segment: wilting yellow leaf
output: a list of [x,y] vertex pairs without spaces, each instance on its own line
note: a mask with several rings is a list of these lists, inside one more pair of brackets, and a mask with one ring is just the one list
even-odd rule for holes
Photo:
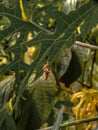
[[25,11],[23,5],[23,0],[20,0],[20,7],[21,11],[22,19],[27,22],[28,21],[28,17],[26,16]]

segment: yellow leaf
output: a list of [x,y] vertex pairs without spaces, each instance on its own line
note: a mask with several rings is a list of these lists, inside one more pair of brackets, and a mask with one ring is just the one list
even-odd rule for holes
[[28,21],[28,17],[26,16],[25,11],[23,5],[23,0],[20,0],[20,7],[21,11],[22,19],[27,22]]

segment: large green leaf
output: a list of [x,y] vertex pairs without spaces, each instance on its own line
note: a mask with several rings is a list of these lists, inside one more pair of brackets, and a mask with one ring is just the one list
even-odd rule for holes
[[[56,22],[56,27],[53,33],[41,27],[37,21],[37,25],[34,21],[30,21],[26,22],[22,20],[21,16],[21,12],[19,6],[19,1],[17,0],[17,4],[15,8],[7,8],[3,6],[5,5],[0,4],[0,16],[5,16],[9,19],[10,23],[10,24],[6,29],[2,30],[0,30],[0,40],[6,39],[6,37],[11,36],[13,33],[20,32],[20,35],[15,45],[12,46],[7,49],[6,52],[13,52],[14,55],[14,59],[9,65],[4,67],[1,72],[5,72],[11,70],[11,69],[15,71],[16,73],[16,85],[17,85],[21,87],[19,87],[19,98],[23,92],[24,89],[28,82],[29,78],[34,70],[38,71],[37,72],[37,74],[35,78],[36,79],[41,76],[42,72],[43,64],[47,62],[47,60],[48,60],[50,64],[53,62],[54,58],[58,53],[58,52],[63,46],[70,47],[76,40],[75,31],[82,21],[84,21],[82,28],[85,28],[87,24],[87,22],[91,21],[89,25],[90,26],[91,24],[91,28],[97,24],[97,20],[95,20],[95,21],[91,19],[89,20],[88,18],[92,17],[90,16],[94,17],[95,15],[94,13],[98,5],[96,4],[94,0],[91,0],[86,4],[77,10],[66,15],[62,12],[52,9],[48,12],[52,14],[50,16],[54,18]],[[38,44],[40,44],[41,49],[33,63],[29,66],[25,64],[22,58],[22,54],[24,54],[26,50],[26,46],[30,46],[35,45]],[[22,83],[20,84],[20,75],[19,71],[22,70],[27,70],[28,72]],[[34,35],[33,39],[29,41],[26,40],[29,31],[33,32],[36,32],[36,35]],[[97,15],[96,16],[98,19]]]
[[72,56],[71,49],[64,47],[59,51],[59,52],[55,58],[53,64],[52,65],[54,73],[54,74],[58,81],[64,74],[65,74],[69,66]]
[[9,109],[8,104],[5,104],[3,108],[1,109],[0,110],[0,129],[5,130],[16,130],[16,126],[12,116],[11,117]]
[[60,78],[60,82],[61,80],[65,85],[65,86],[69,87],[70,84],[78,79],[82,72],[82,70],[78,55],[73,51],[72,52],[72,57],[68,70],[67,68],[67,72]]
[[55,78],[53,74],[51,72],[47,80],[44,80],[44,77],[42,76],[32,84],[27,87],[29,87],[32,94],[33,100],[34,105],[35,103],[35,107],[38,112],[38,114],[40,118],[42,121],[42,122],[46,121],[53,107],[53,103],[56,95],[57,93],[57,87]]
[[[16,117],[18,120],[17,126],[17,130],[27,130],[27,129],[29,130],[34,129],[34,130],[40,127],[48,118],[50,114],[53,107],[53,103],[55,98],[55,96],[57,93],[56,83],[55,78],[52,73],[50,73],[49,78],[46,80],[45,81],[43,76],[42,76],[34,82],[29,82],[28,86],[27,84],[27,90],[29,91],[24,92],[23,96],[27,99],[23,100],[19,100],[20,106],[18,104],[18,108],[15,112]],[[21,111],[21,114],[19,115],[17,115],[18,111]],[[32,76],[31,78],[33,78]],[[28,127],[29,125],[29,129]]]
[[[82,25],[81,30],[82,34],[81,34],[84,40],[86,36],[90,31],[90,30],[98,24],[98,12],[97,14],[98,10],[98,0],[96,3],[94,0],[92,4],[91,2],[92,6],[93,8],[94,6],[93,12],[92,10],[88,10],[90,11],[90,15],[87,15],[85,21],[84,19],[84,24]],[[82,13],[82,10],[81,11]]]

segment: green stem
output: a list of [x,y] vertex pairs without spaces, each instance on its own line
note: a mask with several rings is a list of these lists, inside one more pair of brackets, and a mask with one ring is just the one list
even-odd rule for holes
[[76,45],[87,48],[94,50],[98,50],[98,46],[93,45],[85,43],[78,41],[76,41],[75,44]]
[[[66,122],[60,125],[60,129],[61,128],[68,126],[77,125],[83,123],[85,123],[98,120],[98,116],[94,116],[96,117],[86,118],[82,119],[69,122]],[[52,126],[50,126],[50,127],[38,129],[39,130],[50,130],[54,127]]]
[[93,86],[92,79],[93,81],[92,77],[93,77],[94,65],[96,58],[96,51],[95,49],[92,61],[91,70],[91,77],[90,84],[91,88]]

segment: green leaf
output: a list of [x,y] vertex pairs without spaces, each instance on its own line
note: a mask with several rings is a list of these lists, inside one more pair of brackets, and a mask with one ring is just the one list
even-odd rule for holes
[[[82,26],[81,31],[82,33],[81,34],[84,40],[86,37],[86,36],[90,31],[90,30],[98,24],[98,12],[97,14],[98,10],[98,2],[95,2],[95,0],[92,1],[94,2],[90,4],[92,4],[92,7],[94,7],[93,12],[91,7],[91,9],[89,9],[89,15],[87,15],[85,21],[84,19],[84,24]],[[85,6],[85,8],[86,8],[86,7]],[[81,11],[82,13],[82,10]]]
[[32,30],[32,28],[36,28],[32,26],[34,25],[31,25],[31,23],[27,23],[22,20],[21,16],[21,12],[19,6],[19,1],[17,0],[17,2],[16,7],[9,9],[11,8],[7,8],[3,6],[5,5],[0,4],[0,16],[5,16],[9,19],[10,23],[9,27],[4,30],[0,31],[1,32],[0,35],[0,40],[6,39],[8,37],[17,32],[20,32],[20,36],[18,40],[17,39],[17,43],[14,46],[7,48],[6,52],[8,53],[11,52],[14,54],[14,59],[9,65],[4,67],[2,70],[3,74],[4,73],[12,69],[13,70],[16,72],[16,80],[18,84],[20,81],[19,82],[20,78],[19,71],[22,70],[28,69],[28,66],[23,62],[22,55],[24,55],[25,51],[26,51],[26,47],[21,46],[20,43],[24,42],[26,40],[28,32]]
[[37,129],[41,126],[41,122],[42,122],[41,118],[39,116],[37,109],[34,104],[32,97],[32,95],[28,92],[30,91],[25,90],[23,95],[25,99],[26,100],[22,99],[18,102],[17,107],[15,107],[14,116],[15,114],[15,119],[17,123],[17,130],[28,130],[26,129],[30,130],[33,129],[31,130]]
[[[7,49],[6,52],[9,53],[9,52],[14,54],[14,60],[11,61],[10,64],[9,64],[3,68],[1,72],[5,73],[6,72],[12,70],[16,71],[15,72],[16,80],[16,86],[19,86],[18,100],[20,98],[24,90],[25,86],[26,86],[31,75],[36,69],[36,73],[37,71],[35,78],[36,79],[42,75],[42,70],[44,63],[46,63],[48,61],[50,65],[51,65],[54,59],[54,57],[56,57],[61,48],[65,47],[63,46],[69,47],[75,43],[76,39],[75,31],[82,21],[84,21],[82,28],[85,27],[88,21],[87,16],[90,17],[95,11],[95,9],[97,6],[94,1],[95,0],[91,0],[86,4],[77,10],[66,15],[64,13],[57,10],[52,10],[48,12],[52,14],[50,16],[54,18],[56,22],[56,27],[53,32],[51,32],[45,28],[39,25],[38,21],[35,23],[34,21],[30,21],[26,22],[22,20],[21,16],[21,12],[19,6],[19,0],[17,0],[16,3],[16,7],[12,8],[7,8],[3,6],[5,5],[0,4],[0,16],[4,16],[8,18],[10,22],[10,25],[4,30],[0,30],[0,41],[1,41],[5,39],[10,36],[11,36],[15,33],[19,32],[21,34],[20,35],[15,45],[12,46]],[[38,55],[30,66],[29,66],[24,63],[22,55],[26,52],[26,47],[37,45],[35,44],[40,44],[41,48],[39,53],[38,54]],[[21,80],[20,75],[20,70],[23,70],[27,72],[27,73],[23,80],[21,84],[20,83]],[[34,34],[33,39],[29,41],[27,40],[27,36],[29,32],[32,32]],[[94,24],[92,24],[92,28],[96,23],[97,22],[95,19]]]
[[[25,92],[24,90],[23,96],[25,99],[26,100],[21,99],[17,104],[19,106],[15,108],[15,118],[17,121],[17,130],[24,130],[28,129],[29,130],[33,129],[37,129],[46,121],[47,121],[51,113],[53,107],[53,103],[56,95],[57,93],[56,83],[55,78],[51,72],[47,80],[45,80],[43,76],[42,76],[38,79],[32,83],[32,81],[30,80],[27,86]],[[32,75],[31,80],[33,77]],[[29,129],[28,127],[29,125]],[[21,114],[18,114],[19,113]]]
[[73,50],[72,53],[72,58],[68,69],[66,73],[61,77],[60,81],[62,81],[65,85],[67,87],[73,82],[78,79],[82,72],[81,64],[80,63],[79,59],[77,55]]
[[74,107],[72,106],[74,105],[71,101],[67,100],[62,101],[61,100],[57,101],[54,105],[54,107],[59,108],[57,109],[61,108],[62,105],[69,107]]
[[55,78],[51,72],[47,80],[45,80],[43,76],[42,76],[32,84],[28,87],[32,86],[30,87],[32,87],[30,90],[32,94],[33,100],[34,105],[35,103],[35,107],[41,120],[42,120],[42,122],[46,121],[48,117],[49,116],[51,111],[53,107],[53,104],[55,97],[57,93],[56,83]]
[[96,27],[92,29],[91,33],[89,35],[87,40],[90,41],[91,44],[96,45],[98,46],[98,26],[96,26]]
[[54,107],[58,108],[59,109],[60,109],[63,103],[64,102],[60,100],[58,101],[54,104]]
[[64,105],[69,107],[73,107],[74,105],[71,101],[67,100],[63,101],[63,103]]
[[52,65],[54,71],[57,76],[58,81],[63,75],[64,75],[68,68],[72,57],[71,49],[68,48],[68,49],[65,47],[63,47],[59,52],[54,60],[53,64]]
[[69,117],[68,113],[64,112],[66,113],[63,113],[63,121],[70,119],[69,118]]
[[5,106],[0,110],[0,129],[5,130],[16,130],[16,126],[13,118],[9,113],[9,111],[8,104],[3,105]]
[[10,115],[6,114],[5,122],[6,128],[5,130],[10,130],[8,129],[12,130],[16,130],[16,128],[15,123],[13,119]]

